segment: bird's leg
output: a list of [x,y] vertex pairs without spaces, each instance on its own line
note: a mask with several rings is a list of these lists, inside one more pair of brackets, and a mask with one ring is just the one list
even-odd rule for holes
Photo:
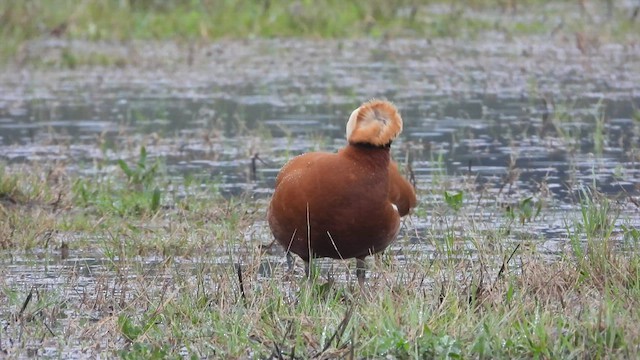
[[294,259],[290,252],[287,252],[286,255],[286,259],[288,268],[291,273],[293,272],[294,260]]
[[304,261],[304,267],[305,275],[309,281],[310,279],[311,281],[311,272],[310,265],[311,267],[310,261]]
[[381,251],[381,252],[374,254],[375,263],[376,267],[381,267],[383,263],[383,259],[384,251]]
[[357,258],[356,261],[356,274],[360,287],[363,288],[364,286],[365,277],[366,265],[365,258],[363,257],[361,258]]

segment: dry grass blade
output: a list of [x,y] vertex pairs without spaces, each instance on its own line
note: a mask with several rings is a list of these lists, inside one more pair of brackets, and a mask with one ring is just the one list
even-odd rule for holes
[[508,258],[504,261],[503,262],[499,271],[493,284],[492,289],[495,289],[497,283],[501,278],[506,270],[506,268],[508,264],[511,260],[521,245],[519,244],[518,243]]
[[51,335],[53,337],[55,337],[56,336],[49,326],[46,322],[43,322],[43,324],[48,331]]
[[237,275],[238,277],[239,287],[241,295],[241,297],[245,305],[247,304],[247,300],[245,292],[243,279],[242,268],[240,264],[236,264]]
[[275,355],[276,356],[278,360],[284,360],[282,353],[277,343],[274,343],[274,347]]
[[26,309],[32,298],[33,294],[33,286],[30,291],[22,305],[21,309],[18,314],[18,317],[21,317]]
[[317,354],[312,357],[315,358],[319,358],[324,352],[328,350],[335,338],[337,340],[336,346],[338,346],[341,338],[344,333],[353,313],[355,305],[353,303],[347,310],[344,317],[332,335],[326,342],[322,350]]

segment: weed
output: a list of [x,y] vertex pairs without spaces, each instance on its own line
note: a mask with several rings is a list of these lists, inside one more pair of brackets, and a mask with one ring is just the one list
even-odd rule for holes
[[108,178],[95,180],[78,179],[74,184],[73,189],[75,196],[76,203],[81,206],[93,208],[101,214],[114,213],[123,216],[131,215],[150,216],[156,213],[161,206],[162,196],[158,181],[160,163],[157,161],[152,164],[148,163],[146,148],[142,145],[136,166],[130,166],[122,159],[118,160],[118,165],[128,181],[125,187],[114,185],[113,179]]
[[454,194],[447,191],[445,191],[444,194],[445,203],[455,212],[457,212],[462,208],[463,202],[463,193],[464,192],[460,191]]
[[507,217],[512,220],[518,218],[519,222],[523,225],[528,222],[530,222],[537,217],[541,213],[542,209],[542,201],[534,201],[532,197],[527,197],[519,202],[517,207],[515,206],[507,206],[506,211]]
[[[598,354],[617,357],[638,355],[631,345],[637,342],[640,336],[634,329],[638,318],[633,310],[640,297],[639,265],[635,227],[630,225],[623,228],[628,239],[624,254],[610,244],[617,213],[608,199],[590,190],[584,190],[577,218],[567,217],[568,232],[575,246],[572,253],[549,262],[537,252],[500,251],[512,256],[496,256],[495,244],[505,243],[510,235],[499,227],[482,230],[495,241],[488,243],[482,240],[461,199],[476,196],[466,189],[439,198],[456,213],[456,222],[445,222],[432,254],[415,253],[401,261],[390,255],[373,270],[365,290],[358,290],[337,271],[333,282],[323,283],[320,276],[311,284],[286,270],[284,258],[267,254],[246,235],[247,229],[263,222],[265,202],[244,198],[226,198],[188,186],[185,197],[173,199],[188,204],[157,208],[162,216],[122,216],[106,206],[107,211],[86,212],[86,206],[100,207],[97,198],[101,192],[115,197],[137,190],[151,189],[165,181],[161,168],[151,176],[149,161],[142,150],[135,164],[114,167],[123,173],[87,182],[77,177],[65,183],[68,187],[86,186],[90,206],[77,198],[65,211],[66,224],[94,223],[84,232],[98,240],[88,240],[82,249],[100,254],[101,265],[82,264],[92,274],[90,285],[79,285],[87,279],[64,266],[59,274],[51,264],[59,286],[33,291],[32,300],[23,306],[30,290],[3,280],[0,296],[8,305],[1,313],[22,313],[21,322],[7,322],[3,328],[3,347],[13,354],[25,353],[34,343],[15,341],[21,333],[29,339],[55,339],[56,352],[79,346],[94,354],[103,351],[125,358],[208,357],[325,357],[367,357],[428,358],[579,357]],[[538,202],[525,196],[513,210],[526,226],[537,221]],[[17,229],[12,238],[13,243],[27,242],[30,235]],[[12,222],[18,221],[19,207],[6,207]],[[12,279],[6,266],[0,270],[3,279]],[[262,274],[265,265],[271,268],[269,277]],[[467,252],[467,244],[474,245],[474,252]],[[28,227],[42,230],[42,224]],[[42,249],[42,242],[31,246]],[[23,175],[15,174],[22,184]]]

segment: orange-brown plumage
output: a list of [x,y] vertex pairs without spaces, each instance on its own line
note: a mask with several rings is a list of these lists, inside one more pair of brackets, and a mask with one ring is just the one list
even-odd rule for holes
[[[397,236],[400,225],[400,217],[406,215],[416,203],[414,188],[400,174],[397,166],[390,158],[390,143],[402,130],[402,120],[394,105],[387,101],[373,100],[364,104],[352,113],[347,125],[348,145],[336,153],[311,152],[292,158],[281,170],[276,180],[275,189],[268,211],[268,221],[276,240],[290,252],[297,254],[307,263],[311,257],[327,257],[339,259],[356,258],[361,261],[368,255],[384,250]],[[358,279],[364,280],[364,271]]]
[[398,166],[395,162],[391,161],[389,167],[389,200],[396,205],[400,216],[404,216],[408,214],[412,208],[416,206],[417,202],[414,187],[399,173]]

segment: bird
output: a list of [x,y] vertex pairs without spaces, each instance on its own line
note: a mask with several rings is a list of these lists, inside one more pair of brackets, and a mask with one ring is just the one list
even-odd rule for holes
[[310,152],[294,157],[283,166],[276,178],[274,191],[267,212],[268,223],[275,240],[286,249],[288,259],[292,265],[291,253],[298,255],[305,262],[305,274],[309,277],[309,263],[312,258],[356,259],[356,275],[360,285],[364,286],[367,256],[383,251],[398,236],[401,218],[411,212],[417,202],[414,186],[401,175],[397,164],[391,159],[390,148],[393,141],[402,131],[403,121],[397,108],[391,101],[374,99],[364,103],[352,112],[346,124],[346,146],[334,153],[322,152]]

